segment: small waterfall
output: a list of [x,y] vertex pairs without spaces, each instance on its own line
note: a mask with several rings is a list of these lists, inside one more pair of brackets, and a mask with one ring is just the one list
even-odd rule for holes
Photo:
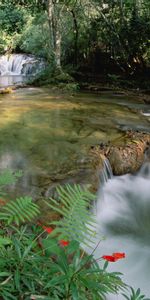
[[[96,249],[95,256],[97,258],[103,255],[110,255],[115,252],[125,252],[126,258],[113,263],[109,263],[108,271],[115,271],[123,273],[123,280],[129,285],[136,289],[140,288],[143,294],[150,298],[150,289],[149,285],[150,275],[150,163],[146,161],[136,175],[127,174],[127,175],[112,177],[102,185],[99,194],[99,198],[97,202],[97,211],[96,220],[98,224],[97,229],[98,236],[95,242],[97,244],[99,240],[105,235],[106,239],[101,241],[100,246]],[[122,300],[125,298],[121,295],[111,295],[107,297],[107,300]],[[105,165],[107,171],[107,162]]]
[[104,164],[103,169],[100,174],[100,180],[101,184],[103,184],[113,177],[113,174],[111,166],[108,159],[106,159],[108,158],[104,159],[103,164]]
[[45,64],[43,60],[41,59],[36,58],[35,56],[23,54],[12,54],[10,55],[4,55],[0,56],[0,74],[1,76],[12,75],[31,75],[35,74],[44,68]]

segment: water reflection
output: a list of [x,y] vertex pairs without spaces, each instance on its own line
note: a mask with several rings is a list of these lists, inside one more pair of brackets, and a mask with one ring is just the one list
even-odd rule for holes
[[[79,168],[85,171],[84,159],[88,154],[89,149],[91,145],[120,139],[124,135],[120,128],[121,123],[124,127],[127,123],[131,128],[141,127],[148,131],[150,126],[145,117],[136,112],[131,110],[127,107],[128,100],[123,96],[122,97],[123,104],[126,100],[126,105],[120,105],[121,98],[113,99],[110,95],[105,93],[100,95],[84,94],[78,94],[73,97],[52,93],[49,89],[35,88],[19,89],[12,94],[0,96],[0,108],[1,112],[0,125],[0,157],[1,165],[9,163],[12,168],[21,168],[30,178],[27,185],[38,188],[43,185],[48,181],[50,185],[56,177],[62,178],[69,174],[74,174]],[[130,99],[130,103],[136,101]]]
[[18,84],[22,84],[22,83],[26,82],[27,78],[26,76],[20,75],[5,75],[7,76],[3,75],[3,77],[1,74],[0,79],[0,87],[5,87],[14,85]]

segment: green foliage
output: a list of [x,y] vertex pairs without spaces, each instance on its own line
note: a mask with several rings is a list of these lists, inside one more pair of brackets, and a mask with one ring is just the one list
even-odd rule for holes
[[150,298],[145,298],[145,295],[141,294],[141,291],[139,287],[136,292],[132,287],[130,287],[131,291],[131,295],[129,296],[125,295],[127,294],[121,294],[126,298],[124,299],[131,300],[150,300]]
[[[38,206],[34,203],[32,201],[31,197],[21,197],[17,199],[14,201],[10,201],[1,208],[0,215],[0,220],[4,221],[8,224],[15,223],[18,225],[21,223],[25,223],[26,221],[30,221],[38,215],[39,211],[39,210]],[[14,183],[22,176],[22,172],[18,171],[14,173],[11,171],[6,169],[0,176],[0,195],[6,195],[3,191],[4,187],[5,187]]]
[[26,26],[22,32],[22,34],[19,42],[19,46],[21,50],[27,53],[31,53],[36,55],[39,56],[44,57],[49,61],[53,60],[52,59],[52,55],[51,51],[50,46],[49,32],[47,19],[45,14],[38,14],[34,17],[29,16]]
[[[89,230],[84,223],[89,222],[90,226],[93,222],[86,208],[90,205],[90,201],[94,196],[90,193],[83,190],[77,185],[73,187],[67,185],[66,188],[60,187],[57,190],[62,202],[62,214],[65,220],[61,225],[61,230],[53,230],[58,235],[54,237],[50,228],[40,225],[45,230],[41,232],[40,228],[34,225],[19,225],[23,222],[28,221],[38,213],[38,209],[36,205],[32,203],[31,199],[28,197],[17,199],[16,202],[10,202],[3,206],[0,216],[1,221],[0,226],[0,298],[7,300],[27,299],[82,300],[104,300],[107,294],[116,294],[123,290],[125,291],[126,286],[122,281],[119,273],[113,272],[111,273],[107,271],[108,262],[98,264],[93,256],[95,250],[92,251],[91,255],[88,255],[81,249],[79,241],[83,242],[80,238],[84,239],[84,234],[89,234]],[[5,175],[0,177],[1,185],[5,186],[13,181],[21,174],[16,172],[15,176],[10,172],[8,177]],[[140,293],[140,288],[135,292],[132,288],[132,293],[131,298],[123,294],[127,300],[147,300]],[[48,206],[54,206],[55,210],[61,213],[59,206],[55,200],[51,198],[52,204]],[[62,236],[62,229],[65,234],[65,237],[69,236],[70,242],[61,240]],[[14,221],[18,226],[13,225]],[[46,232],[51,232],[47,236]]]
[[[0,277],[0,297],[6,300],[23,298],[24,299],[31,299],[31,295],[35,295],[35,299],[67,299],[104,299],[105,295],[110,292],[116,294],[117,291],[124,286],[118,274],[116,273],[108,273],[106,267],[100,267],[95,261],[92,255],[88,256],[81,251],[79,243],[75,241],[71,241],[67,247],[63,248],[60,247],[56,239],[48,238],[41,234],[37,235],[35,230],[37,230],[34,226],[32,233],[30,228],[22,227],[18,229],[14,228],[9,228],[11,235],[9,234],[10,243],[0,248],[0,264],[1,268]],[[42,246],[42,250],[38,245],[38,240],[39,236]],[[7,235],[7,230],[3,232]]]
[[16,223],[18,225],[21,223],[25,223],[26,221],[30,221],[34,218],[39,214],[39,210],[38,206],[34,203],[32,202],[32,198],[25,196],[27,197],[22,197],[17,199],[14,201],[10,201],[5,205],[2,207],[2,211],[0,213],[0,220],[5,220],[8,224],[12,223]]
[[[149,64],[150,58],[150,42],[149,38],[150,34],[150,3],[148,0],[138,1],[106,1],[102,0],[62,1],[49,1],[31,0],[27,1],[19,0],[0,0],[0,52],[11,51],[21,51],[34,54],[46,58],[49,63],[56,67],[58,59],[56,58],[61,57],[61,66],[70,65],[90,72],[101,72],[101,66],[103,66],[103,71],[107,68],[107,64],[115,66],[125,72],[131,74],[137,71],[141,71]],[[103,59],[104,52],[109,59],[104,64]],[[49,10],[53,15],[48,17]],[[48,10],[48,2],[52,9]],[[53,18],[53,22],[49,21]],[[58,46],[60,40],[60,45]]]
[[[53,275],[51,279],[47,284],[45,288],[49,288],[58,290],[59,292],[58,296],[64,299],[104,299],[104,297],[108,292],[116,293],[120,288],[124,286],[119,277],[118,273],[107,273],[106,267],[101,269],[94,259],[92,255],[88,256],[85,253],[84,257],[78,242],[72,240],[65,250],[60,248],[55,245],[53,249],[51,246],[51,239],[47,239],[51,248],[51,254],[55,253],[56,257],[54,264],[53,262],[52,275]],[[46,250],[47,248],[48,242],[46,245]]]
[[74,81],[74,79],[67,73],[63,72],[59,72],[59,73],[55,75],[55,81],[59,83],[59,82],[64,83],[73,83]]
[[56,226],[56,233],[60,232],[59,233],[62,239],[72,240],[76,240],[83,243],[88,244],[93,236],[95,232],[95,221],[93,216],[91,216],[90,208],[92,205],[92,201],[96,197],[88,191],[83,189],[78,185],[70,186],[72,185],[67,185],[64,187],[61,186],[57,188],[58,197],[60,202],[50,197],[50,203],[46,202],[48,206],[60,214],[61,218],[57,221],[51,223]]
[[16,182],[18,179],[19,178],[22,176],[22,172],[20,171],[18,171],[14,173],[8,169],[6,169],[0,176],[0,187],[3,187],[7,185],[10,185]]
[[72,93],[70,94],[78,92],[80,89],[80,88],[79,84],[75,83],[71,83],[65,84],[61,83],[57,86],[65,92],[70,93]]
[[18,171],[14,173],[11,171],[7,169],[4,172],[3,170],[3,174],[0,174],[0,195],[4,195],[5,193],[3,192],[3,188],[8,185],[10,185],[16,182],[18,179],[19,178],[22,176],[22,172],[20,171]]
[[26,15],[24,10],[18,7],[12,5],[4,4],[2,5],[0,5],[0,28],[6,32],[10,34],[14,33],[14,28],[16,32],[18,33],[21,32],[23,26],[24,26],[26,19]]
[[112,74],[108,74],[108,78],[109,78],[111,82],[116,83],[120,78],[120,76],[118,75]]

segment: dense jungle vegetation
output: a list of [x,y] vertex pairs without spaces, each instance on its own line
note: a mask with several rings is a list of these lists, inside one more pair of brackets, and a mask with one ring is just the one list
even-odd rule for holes
[[[52,0],[0,0],[0,53],[25,52],[37,55],[46,59],[49,65],[46,77],[53,70],[67,70],[67,72],[77,79],[91,78],[95,80],[102,75],[115,82],[121,76],[128,78],[140,75],[148,75],[148,70],[150,59],[150,0]],[[117,74],[118,78],[113,75]]]

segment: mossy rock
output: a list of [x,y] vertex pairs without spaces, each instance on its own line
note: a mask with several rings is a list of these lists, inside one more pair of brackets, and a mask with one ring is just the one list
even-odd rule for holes
[[62,83],[73,83],[74,81],[73,77],[72,77],[67,73],[63,72],[59,72],[61,73],[55,75],[54,78],[55,82]]
[[13,92],[12,88],[8,87],[6,88],[0,89],[0,94],[8,94]]

